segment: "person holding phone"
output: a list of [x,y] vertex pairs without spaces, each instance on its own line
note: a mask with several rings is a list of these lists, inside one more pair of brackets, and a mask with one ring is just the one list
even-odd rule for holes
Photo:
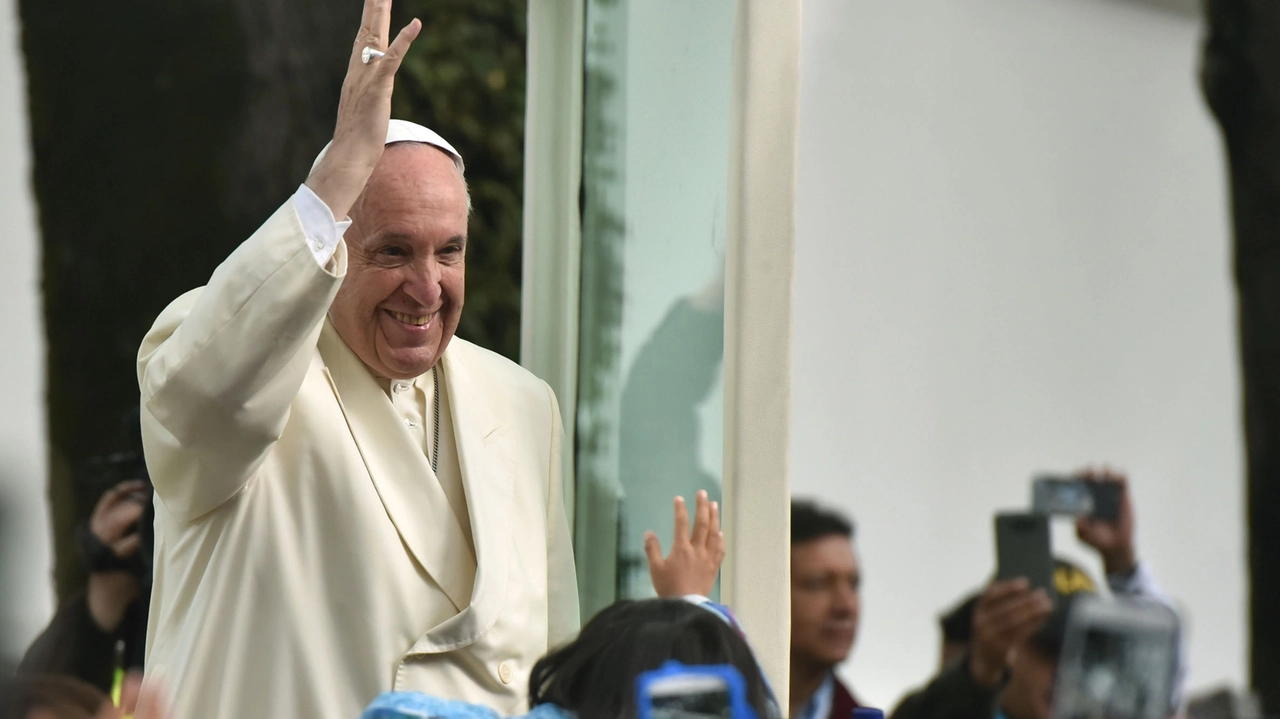
[[105,694],[111,693],[125,671],[140,673],[143,667],[149,591],[148,562],[143,557],[152,550],[144,541],[144,522],[148,520],[151,497],[148,483],[142,477],[123,481],[109,488],[98,500],[92,514],[80,531],[82,553],[89,568],[87,587],[64,602],[48,626],[29,647],[19,667],[19,673],[64,675],[84,681]]
[[[1099,593],[1095,581],[1079,567],[1057,559],[1053,573],[1054,600],[1042,589],[1034,589],[1026,578],[1017,577],[989,584],[973,603],[968,627],[956,627],[961,617],[949,617],[953,635],[968,636],[966,645],[947,645],[942,669],[927,686],[907,696],[892,714],[893,719],[1048,719],[1051,710],[1054,679],[1070,610],[1075,597]],[[1118,489],[1119,509],[1113,520],[1082,516],[1075,525],[1080,541],[1097,551],[1107,574],[1107,584],[1113,595],[1172,604],[1157,585],[1148,566],[1141,562],[1136,548],[1135,515],[1126,475],[1107,467],[1080,471],[1079,475],[1089,481],[1112,484]],[[1179,647],[1179,668],[1172,705],[1180,706],[1185,667]]]

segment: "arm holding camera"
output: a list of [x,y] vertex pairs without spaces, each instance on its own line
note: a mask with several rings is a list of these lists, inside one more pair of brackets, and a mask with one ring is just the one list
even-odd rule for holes
[[1101,557],[1107,577],[1128,577],[1134,573],[1138,564],[1135,543],[1135,524],[1133,507],[1125,475],[1106,468],[1100,470],[1086,469],[1078,475],[1087,482],[1117,487],[1119,496],[1119,510],[1114,521],[1091,516],[1080,517],[1076,524],[1077,534],[1080,540],[1097,551]]
[[[1126,474],[1107,467],[1100,469],[1086,469],[1078,474],[1086,481],[1117,486],[1119,496],[1119,511],[1114,521],[1085,516],[1077,520],[1077,536],[1084,543],[1097,551],[1102,559],[1109,589],[1115,596],[1156,602],[1176,611],[1173,601],[1160,589],[1148,566],[1139,560],[1136,549],[1135,514]],[[1184,648],[1180,640],[1178,648],[1178,668],[1174,691],[1173,705],[1180,708],[1187,671]]]
[[[65,602],[48,626],[29,648],[20,665],[20,671],[72,676],[87,682],[105,692],[110,690],[117,659],[116,644],[138,624],[145,626],[144,608],[134,608],[142,592],[141,579],[134,573],[124,568],[113,567],[103,570],[91,568],[86,589]],[[146,490],[146,482],[126,480],[111,488],[100,498],[88,523],[88,531],[96,542],[112,555],[112,564],[122,564],[140,550],[140,534],[138,525],[145,511],[140,494]]]
[[[120,560],[131,558],[140,548],[141,536],[139,524],[144,512],[144,500],[138,495],[146,490],[145,482],[135,480],[120,483],[105,493],[98,502],[89,523],[89,531]],[[88,610],[94,622],[103,633],[112,634],[119,628],[128,608],[141,593],[141,579],[132,572],[122,571],[93,571],[89,574],[87,593]]]

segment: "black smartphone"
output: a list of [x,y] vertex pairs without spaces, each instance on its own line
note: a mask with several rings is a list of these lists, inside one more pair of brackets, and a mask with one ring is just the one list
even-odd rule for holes
[[1090,517],[1107,522],[1116,522],[1120,516],[1123,494],[1122,485],[1116,482],[1108,482],[1086,481],[1092,495],[1094,507]]
[[1053,577],[1054,565],[1051,548],[1049,517],[1045,514],[1004,512],[995,515],[995,527],[997,558],[997,579],[1001,581],[1022,577],[1028,581],[1032,589],[1043,589],[1052,597],[1054,593]]

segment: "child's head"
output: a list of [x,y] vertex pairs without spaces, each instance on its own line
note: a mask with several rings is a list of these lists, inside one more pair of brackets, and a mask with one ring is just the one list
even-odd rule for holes
[[671,659],[687,665],[732,664],[744,677],[748,700],[760,717],[767,716],[768,693],[764,679],[744,638],[717,615],[678,598],[619,602],[603,610],[584,626],[575,641],[546,655],[533,668],[530,680],[530,706],[549,703],[593,719],[635,717],[635,680],[641,673],[658,668]]

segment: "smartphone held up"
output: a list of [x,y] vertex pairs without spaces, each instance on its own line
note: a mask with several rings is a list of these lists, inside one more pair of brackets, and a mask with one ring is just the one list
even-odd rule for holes
[[997,579],[1001,581],[1018,578],[1026,579],[1032,590],[1043,590],[1052,598],[1055,594],[1053,578],[1054,568],[1049,521],[1047,516],[1035,513],[1003,512],[995,516],[995,530],[997,561]]
[[1115,482],[1105,482],[1074,476],[1039,475],[1032,482],[1032,510],[1039,514],[1084,517],[1111,522],[1119,520],[1123,495],[1123,486]]

